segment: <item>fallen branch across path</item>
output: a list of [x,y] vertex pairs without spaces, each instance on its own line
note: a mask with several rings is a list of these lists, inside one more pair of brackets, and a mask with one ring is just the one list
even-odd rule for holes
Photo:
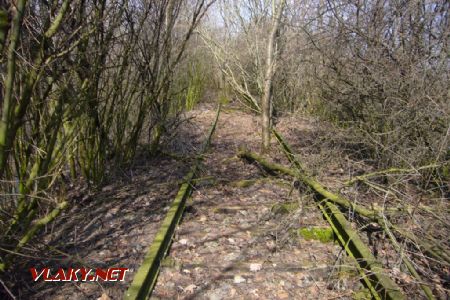
[[[274,171],[286,174],[296,178],[307,184],[313,189],[320,200],[328,200],[327,205],[329,210],[335,210],[329,206],[330,201],[347,209],[350,209],[362,216],[367,217],[376,222],[382,227],[384,231],[388,233],[391,241],[394,242],[391,230],[395,231],[399,235],[419,245],[424,252],[429,254],[438,259],[443,263],[448,262],[448,257],[446,252],[441,248],[437,246],[433,246],[423,240],[419,240],[412,234],[388,222],[381,213],[375,210],[371,210],[354,204],[340,195],[331,192],[327,190],[318,182],[304,174],[275,163],[270,163],[255,153],[244,151],[240,151],[238,156],[250,161],[255,161],[267,170]],[[423,281],[418,273],[413,266],[409,259],[403,255],[402,260],[414,278],[415,277],[428,299],[435,299],[430,288]],[[399,249],[398,245],[394,243],[394,248]],[[359,254],[367,251],[363,251],[358,250]],[[322,205],[322,213],[325,206]],[[370,261],[370,259],[365,258],[365,260]],[[341,226],[345,228],[349,226]],[[294,157],[292,155],[288,157]]]
[[[269,170],[280,172],[294,177],[305,183],[313,189],[316,194],[316,198],[325,202],[329,207],[330,201],[347,209],[350,209],[362,216],[369,218],[373,221],[377,222],[388,235],[395,249],[401,251],[400,247],[396,241],[392,231],[416,244],[425,253],[439,260],[444,264],[448,264],[449,255],[446,250],[441,247],[436,243],[420,240],[413,234],[408,232],[389,222],[385,215],[386,211],[372,210],[353,204],[343,196],[328,191],[319,183],[307,175],[303,167],[297,160],[289,145],[285,142],[283,138],[275,129],[272,130],[283,151],[290,162],[296,169],[296,171],[277,164],[269,163],[254,153],[246,151],[241,151],[237,156],[253,161],[257,161],[260,165]],[[435,298],[429,286],[425,284],[407,256],[402,255],[402,260],[412,276],[416,279],[428,299],[435,299]],[[320,208],[333,227],[328,216],[324,206],[319,203]],[[422,168],[427,168],[431,166],[426,166]],[[335,211],[340,213],[339,210]]]
[[[329,192],[319,183],[307,175],[306,171],[298,161],[289,145],[275,129],[271,129],[273,133],[290,163],[296,168],[297,172],[280,165],[272,167],[280,167],[278,171],[297,178],[311,187],[318,193],[322,195],[329,200],[347,209],[349,209],[357,213],[361,216],[371,219],[376,222],[382,227],[385,227],[384,218],[385,215],[391,213],[395,214],[401,212],[403,209],[383,210],[379,210],[374,208],[368,209],[355,204],[338,194]],[[450,265],[450,253],[440,246],[437,242],[432,240],[428,241],[416,238],[414,235],[392,224],[389,227],[402,237],[407,239],[419,247],[422,252],[440,261],[444,264]],[[425,169],[434,165],[430,165],[419,168],[420,169]],[[423,209],[427,210],[427,207],[421,206]],[[404,210],[408,209],[406,206]]]
[[212,125],[208,135],[195,162],[180,188],[161,226],[145,256],[142,264],[136,273],[130,286],[124,295],[124,299],[130,300],[143,299],[149,298],[156,282],[157,277],[159,273],[161,262],[164,258],[169,248],[176,227],[180,220],[185,207],[186,201],[191,194],[194,183],[194,178],[197,172],[204,153],[209,147],[211,139],[216,127],[220,112],[220,107],[219,105],[215,120]]
[[309,186],[329,200],[341,206],[348,208],[365,217],[374,218],[378,216],[377,211],[365,208],[361,206],[356,205],[343,197],[337,194],[332,193],[327,190],[320,184],[316,181],[304,174],[279,164],[269,162],[257,154],[255,153],[243,150],[238,153],[239,158],[243,158],[251,162],[255,161],[265,169],[270,172],[277,172],[286,174],[296,178],[303,182]]
[[[268,170],[279,172],[295,177],[312,187],[316,192],[316,199],[322,212],[334,231],[339,241],[349,255],[355,258],[358,263],[362,277],[375,299],[404,299],[399,286],[386,275],[381,265],[372,254],[368,247],[365,245],[356,232],[351,228],[350,224],[334,203],[341,204],[348,207],[351,203],[345,199],[328,191],[317,182],[305,175],[296,171],[278,164],[268,162],[263,158],[255,153],[247,151],[240,151],[238,156],[251,162],[255,161],[263,167]],[[351,207],[356,211],[360,211],[368,215],[373,216],[374,212],[352,205]]]

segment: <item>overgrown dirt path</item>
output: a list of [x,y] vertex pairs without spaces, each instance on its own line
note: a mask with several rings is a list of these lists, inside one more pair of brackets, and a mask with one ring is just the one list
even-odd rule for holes
[[[175,237],[168,256],[164,261],[153,295],[155,299],[316,299],[350,298],[359,285],[357,273],[348,265],[340,247],[332,242],[325,243],[296,236],[294,231],[299,228],[328,227],[311,198],[292,188],[292,179],[268,176],[259,167],[243,162],[235,156],[239,148],[246,147],[254,151],[259,151],[260,140],[258,118],[250,114],[223,109],[211,145],[204,159],[199,176],[204,178],[195,188]],[[31,260],[24,258],[23,274],[16,279],[19,298],[27,299],[98,299],[101,295],[120,300],[139,266],[161,223],[184,175],[188,172],[195,153],[200,146],[215,116],[215,106],[203,106],[189,113],[189,121],[182,124],[168,146],[164,155],[150,159],[143,154],[129,170],[119,170],[107,180],[111,182],[95,193],[75,186],[68,196],[73,204],[32,246],[49,256]],[[64,283],[46,282],[31,283],[28,270],[31,266],[56,268],[87,267],[93,268],[122,267],[131,268],[124,282],[103,283],[79,282]],[[298,150],[307,145],[306,139],[315,129],[311,121],[291,118],[281,120],[277,127]],[[273,161],[288,164],[274,141],[269,155]],[[290,203],[280,208],[279,203]]]
[[[263,171],[256,166],[248,164],[235,157],[239,147],[245,147],[258,152],[260,143],[258,118],[242,112],[230,112],[224,111],[220,117],[210,150],[204,159],[201,176],[206,178],[203,184],[197,185],[186,211],[184,219],[178,229],[169,255],[165,260],[153,295],[154,299],[327,299],[349,297],[358,280],[345,280],[340,269],[341,248],[334,244],[296,237],[293,230],[303,227],[327,227],[315,205],[292,188],[291,182],[280,178],[266,177]],[[204,128],[214,119],[214,110],[207,110],[198,113],[195,120]],[[271,155],[275,161],[282,157],[274,143]],[[288,212],[283,209],[297,205],[301,208]],[[302,130],[308,130],[307,124],[296,124]],[[280,208],[279,203],[294,203]]]

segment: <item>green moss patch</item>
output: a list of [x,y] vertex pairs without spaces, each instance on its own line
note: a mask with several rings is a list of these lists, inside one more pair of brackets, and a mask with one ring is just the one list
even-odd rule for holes
[[310,227],[306,228],[301,228],[297,230],[297,235],[302,237],[307,240],[317,240],[323,243],[333,242],[335,238],[334,239],[334,234],[332,228],[328,227],[324,228],[325,227]]

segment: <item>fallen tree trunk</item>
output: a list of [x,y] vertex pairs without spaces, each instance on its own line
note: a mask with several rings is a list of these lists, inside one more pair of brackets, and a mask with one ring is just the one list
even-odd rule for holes
[[[394,247],[397,251],[401,251],[401,248],[397,242],[391,230],[392,229],[402,236],[408,239],[421,247],[425,252],[438,259],[443,263],[446,262],[448,265],[450,256],[449,253],[430,237],[432,244],[422,241],[418,241],[416,236],[392,224],[386,218],[384,212],[380,212],[377,217],[376,221],[383,229],[389,237]],[[301,173],[306,174],[301,165],[295,157],[294,153],[288,144],[278,132],[274,129],[272,129],[273,132],[288,159],[297,169]],[[428,299],[435,299],[435,298],[429,286],[423,283],[422,279],[415,269],[412,263],[406,255],[402,255],[402,260],[411,274],[418,282]],[[435,167],[434,164],[417,169],[416,172],[421,169],[426,169],[431,167]],[[375,173],[365,175],[369,177],[374,174],[377,175],[382,172],[375,172]],[[401,169],[390,169],[391,172],[397,172]]]
[[[269,171],[274,171],[283,173],[294,177],[305,183],[313,189],[318,194],[325,199],[329,200],[347,209],[350,209],[362,216],[369,218],[379,224],[390,236],[391,242],[393,237],[391,229],[404,238],[409,240],[414,243],[425,253],[447,265],[450,263],[449,259],[450,257],[446,250],[441,247],[436,243],[429,243],[423,240],[419,240],[412,234],[390,223],[386,223],[386,219],[384,216],[386,212],[373,209],[368,209],[354,204],[341,195],[334,193],[328,191],[319,183],[307,175],[303,167],[297,160],[289,145],[285,142],[281,135],[274,129],[272,130],[283,150],[290,163],[298,170],[296,171],[281,165],[267,162],[261,157],[254,153],[243,150],[237,156],[252,161],[257,161],[261,166]],[[411,262],[407,257],[403,257],[402,259],[412,276],[416,278],[420,286],[426,295],[428,299],[435,299],[430,289],[422,280],[420,276],[414,268]],[[399,212],[397,209],[392,212]],[[393,246],[397,249],[396,245]]]
[[[334,202],[338,204],[343,204],[349,207],[350,203],[349,201],[328,191],[319,184],[307,176],[278,164],[268,162],[258,155],[258,154],[243,150],[238,153],[238,156],[251,162],[255,161],[265,169],[283,173],[295,177],[309,185],[316,191],[316,199],[323,214],[333,229],[339,241],[349,255],[355,258],[359,265],[362,278],[371,292],[375,299],[404,299],[400,289],[393,280],[390,279],[385,273],[380,262],[378,262],[369,249],[360,238],[357,232],[351,228],[351,226],[339,209],[335,206]],[[362,212],[373,217],[374,212],[351,205],[354,209]],[[329,199],[329,196],[335,200]]]
[[[336,193],[333,193],[329,191],[318,182],[310,177],[301,172],[299,172],[279,164],[267,162],[266,160],[257,154],[245,150],[241,150],[238,155],[240,157],[250,161],[256,161],[264,168],[270,172],[278,172],[286,174],[296,178],[311,187],[315,192],[320,194],[325,198],[340,206],[353,211],[360,215],[378,223],[380,219],[385,212],[373,209],[369,209],[351,202],[344,197]],[[450,255],[442,248],[429,242],[415,238],[414,235],[392,224],[392,229],[401,236],[409,240],[418,245],[423,252],[438,260],[448,264],[450,263]],[[378,224],[381,226],[384,224]]]
[[327,190],[320,184],[316,181],[304,174],[279,164],[269,162],[257,154],[255,153],[243,150],[238,153],[239,157],[247,160],[251,162],[255,161],[259,163],[263,168],[270,172],[277,172],[286,174],[296,178],[305,183],[326,198],[335,203],[344,207],[351,209],[356,212],[362,216],[367,217],[375,220],[378,215],[377,211],[365,208],[354,204],[343,197],[337,194],[332,193]]
[[[448,265],[450,264],[450,254],[435,241],[431,239],[429,243],[423,240],[419,240],[412,234],[392,224],[389,226],[400,235],[419,246],[420,250],[434,258]],[[363,216],[370,218],[376,216],[374,220],[383,228],[384,224],[380,223],[381,217],[388,213],[393,214],[400,212],[406,208],[401,209],[397,208],[390,210],[378,210],[372,207],[372,211],[368,214],[369,210],[358,207],[355,209],[350,205],[353,204],[342,196],[335,194],[336,198],[333,198],[327,198],[344,207],[353,209],[354,211]],[[300,181],[301,180],[308,184],[308,179],[312,180],[315,184],[324,189],[320,184],[308,176],[304,168],[296,158],[292,150],[289,145],[275,129],[272,129],[272,131],[289,161],[297,170],[301,176]],[[426,169],[432,167],[436,167],[436,165],[429,165],[418,168],[417,170]],[[422,206],[422,208],[430,212],[426,207]],[[397,171],[400,169],[391,169],[391,171]],[[339,197],[339,202],[334,200]],[[316,192],[321,192],[320,190],[316,190]]]

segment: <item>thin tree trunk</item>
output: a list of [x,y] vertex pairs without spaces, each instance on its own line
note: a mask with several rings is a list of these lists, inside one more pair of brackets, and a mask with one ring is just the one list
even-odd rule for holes
[[26,2],[25,0],[21,0],[17,4],[14,10],[14,13],[12,29],[7,57],[7,72],[4,95],[1,120],[0,121],[0,177],[2,176],[5,169],[9,154],[10,148],[12,143],[9,139],[11,127],[11,117],[13,105],[12,100],[13,88],[16,70],[16,49],[19,41],[21,30],[21,25]]
[[262,152],[267,151],[270,145],[271,115],[271,107],[272,89],[273,79],[275,71],[276,53],[275,49],[276,45],[276,40],[280,26],[283,9],[285,4],[285,0],[280,0],[277,12],[274,5],[274,15],[272,29],[269,38],[267,48],[267,58],[265,79],[263,96],[262,99]]
[[[162,84],[161,93],[158,100],[156,104],[160,108],[156,110],[157,116],[157,122],[153,129],[153,133],[152,140],[150,147],[150,153],[152,156],[156,154],[159,148],[161,138],[164,133],[164,122],[166,117],[167,111],[167,103],[171,82],[165,79]],[[160,69],[163,70],[164,66],[166,66],[164,77],[168,77],[168,72],[172,72],[169,67],[171,63],[172,49],[172,35],[174,23],[174,18],[175,0],[169,0],[166,7],[165,12],[165,36],[163,42],[163,51],[162,55],[165,57],[161,61]]]

